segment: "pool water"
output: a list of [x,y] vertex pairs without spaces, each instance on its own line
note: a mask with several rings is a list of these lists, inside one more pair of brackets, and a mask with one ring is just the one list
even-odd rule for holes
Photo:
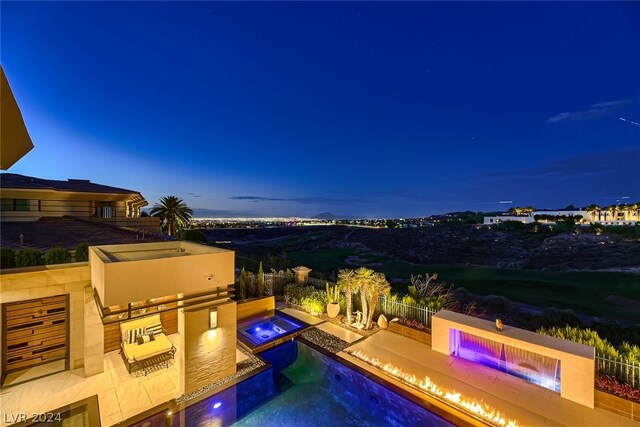
[[255,345],[259,345],[280,337],[292,332],[302,329],[302,325],[287,317],[277,312],[272,316],[255,319],[238,325],[238,333]]
[[[297,341],[290,341],[266,351],[261,354],[273,367],[192,406],[181,413],[173,414],[172,418],[173,426],[203,427],[210,426],[268,427],[363,426],[453,426],[445,420],[336,361]],[[166,417],[161,413],[135,425],[165,426]]]

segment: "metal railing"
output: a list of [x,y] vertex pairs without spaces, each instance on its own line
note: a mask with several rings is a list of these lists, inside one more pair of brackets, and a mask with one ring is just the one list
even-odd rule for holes
[[284,274],[276,273],[265,273],[263,274],[266,291],[266,295],[273,295],[274,284],[279,288],[278,291],[281,292],[285,285],[289,283],[293,283],[294,279],[293,273],[285,273]]
[[628,384],[635,388],[640,388],[640,363],[633,364],[623,361],[621,358],[605,356],[607,355],[596,354],[595,361],[597,373],[610,376]]
[[409,304],[399,301],[395,301],[383,295],[379,295],[376,311],[385,314],[386,317],[399,317],[406,318],[418,321],[430,327],[432,315],[438,312],[438,310],[429,308],[423,305],[417,304]]

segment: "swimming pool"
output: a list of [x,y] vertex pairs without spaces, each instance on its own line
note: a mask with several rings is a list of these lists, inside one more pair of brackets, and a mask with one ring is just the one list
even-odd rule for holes
[[276,311],[269,315],[253,318],[239,324],[237,329],[239,340],[252,349],[270,342],[287,336],[295,332],[302,330],[307,325],[283,313]]
[[218,426],[261,427],[306,426],[311,427],[320,426],[450,426],[454,425],[342,364],[297,341],[288,341],[283,344],[265,351],[260,356],[274,366],[191,406],[180,412],[172,414],[169,420],[164,412],[139,422],[134,426],[163,426],[168,425],[190,427]]

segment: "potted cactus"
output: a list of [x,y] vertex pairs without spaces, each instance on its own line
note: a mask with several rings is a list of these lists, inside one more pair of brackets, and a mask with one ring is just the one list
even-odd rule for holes
[[340,310],[339,301],[339,297],[340,293],[337,285],[331,287],[328,282],[326,282],[327,304],[327,313],[330,318],[335,318],[339,314]]

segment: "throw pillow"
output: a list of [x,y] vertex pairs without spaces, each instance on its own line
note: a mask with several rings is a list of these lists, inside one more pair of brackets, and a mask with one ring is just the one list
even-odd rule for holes
[[163,333],[162,323],[154,323],[156,324],[151,324],[147,326],[146,325],[145,331],[146,333],[155,335]]
[[137,337],[143,333],[145,329],[141,328],[134,328],[136,329],[131,329],[127,331],[127,343],[136,343]]
[[142,334],[137,337],[137,344],[140,345],[150,342],[152,340],[150,336],[146,334]]

